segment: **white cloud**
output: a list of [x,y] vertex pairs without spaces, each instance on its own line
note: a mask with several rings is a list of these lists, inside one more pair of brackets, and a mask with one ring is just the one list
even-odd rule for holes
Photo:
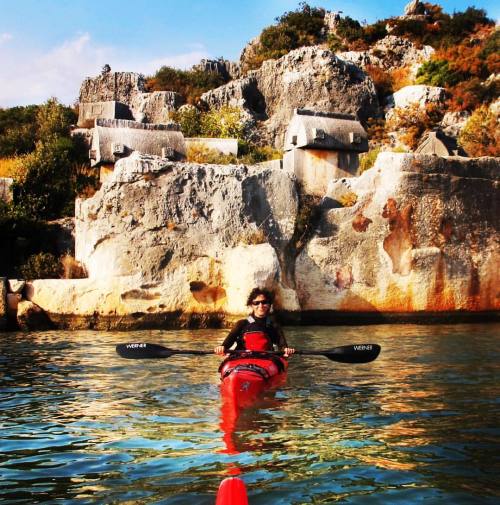
[[[10,43],[0,54],[0,107],[5,107],[45,102],[50,96],[56,96],[62,103],[71,104],[78,97],[80,85],[85,77],[99,74],[104,64],[108,63],[114,71],[135,71],[150,75],[164,65],[180,68],[188,68],[202,59],[210,56],[203,45],[191,46],[188,52],[151,58],[142,58],[136,54],[133,58],[116,48],[100,46],[94,43],[88,33],[78,35],[44,53],[24,50]],[[9,34],[0,34],[0,42],[10,40]]]
[[8,33],[0,33],[0,45],[1,45],[6,42],[7,42],[13,38],[12,34]]

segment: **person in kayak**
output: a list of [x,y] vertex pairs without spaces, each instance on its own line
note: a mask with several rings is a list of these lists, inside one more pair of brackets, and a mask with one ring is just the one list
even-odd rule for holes
[[247,304],[252,310],[251,314],[245,319],[239,320],[232,329],[222,344],[214,348],[214,352],[219,355],[223,355],[227,353],[232,346],[236,343],[236,350],[268,351],[272,351],[276,348],[283,351],[286,358],[295,353],[295,349],[288,346],[286,339],[281,329],[269,316],[270,310],[274,299],[274,295],[270,290],[259,288],[254,288],[250,293],[247,300]]

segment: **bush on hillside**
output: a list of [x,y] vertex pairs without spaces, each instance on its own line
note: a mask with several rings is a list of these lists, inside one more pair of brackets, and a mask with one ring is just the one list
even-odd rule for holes
[[24,107],[16,107],[5,109],[0,109],[0,157],[9,157],[27,153],[34,149],[36,141],[36,130],[33,126],[36,120],[36,114],[38,106],[33,105]]
[[443,115],[443,111],[438,105],[430,104],[423,108],[419,107],[417,103],[411,106],[404,108],[394,108],[392,117],[387,123],[386,127],[388,131],[403,131],[404,133],[400,137],[401,141],[413,151],[417,148],[424,134],[433,129],[442,119]]
[[224,106],[219,109],[213,108],[202,114],[200,118],[201,134],[208,137],[221,138],[235,138],[242,139],[245,135],[245,125],[243,119],[241,110],[238,107]]
[[217,88],[226,82],[222,76],[213,72],[206,72],[200,69],[186,70],[177,69],[167,66],[163,66],[158,70],[154,76],[147,78],[146,83],[146,87],[148,91],[172,91],[180,93],[188,104],[197,104],[202,94],[211,89]]
[[193,107],[182,108],[179,110],[170,113],[169,117],[174,121],[180,125],[182,133],[186,137],[197,137],[201,136],[201,116],[202,112],[197,108],[193,106]]
[[39,279],[56,279],[61,277],[62,271],[61,265],[57,257],[50,253],[41,252],[37,254],[30,256],[25,264],[20,268],[20,272],[23,278],[28,280]]
[[268,59],[277,59],[294,49],[304,46],[308,46],[317,44],[323,40],[324,19],[325,13],[324,9],[312,7],[303,1],[296,10],[287,12],[280,17],[276,18],[277,24],[267,27],[261,32],[258,43],[251,57],[246,60],[244,71],[259,68],[263,62]]
[[58,137],[54,135],[43,141],[38,142],[34,151],[24,156],[21,161],[22,171],[21,178],[14,184],[14,199],[17,205],[25,210],[27,217],[50,220],[66,215],[73,215],[75,192],[74,180],[71,176],[72,166],[72,154],[74,146],[70,138]]
[[499,118],[494,115],[486,106],[481,106],[473,112],[471,116],[462,130],[459,137],[459,142],[469,155],[474,157],[485,156],[500,156],[500,129]]

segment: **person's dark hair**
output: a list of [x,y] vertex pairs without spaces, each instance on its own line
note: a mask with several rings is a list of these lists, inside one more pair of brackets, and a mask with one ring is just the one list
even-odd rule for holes
[[262,288],[257,287],[253,289],[252,290],[247,299],[247,306],[251,305],[253,300],[258,296],[263,295],[270,304],[272,304],[274,300],[274,293],[270,290]]

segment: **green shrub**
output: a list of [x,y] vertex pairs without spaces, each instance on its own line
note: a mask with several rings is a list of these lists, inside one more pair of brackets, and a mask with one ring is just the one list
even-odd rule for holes
[[43,252],[30,256],[25,264],[20,268],[20,272],[23,278],[31,280],[36,279],[43,279],[60,278],[63,272],[63,270],[59,259],[52,254]]
[[352,42],[358,39],[363,39],[363,29],[360,23],[352,18],[348,16],[340,19],[336,27],[336,35],[349,42]]
[[431,60],[422,64],[417,73],[417,84],[425,84],[443,87],[455,85],[463,79],[463,77],[459,72],[453,71],[449,68],[449,62],[444,60]]
[[242,116],[241,110],[237,107],[226,106],[217,109],[213,108],[201,115],[200,120],[200,129],[203,136],[218,138],[236,138],[240,139],[244,137],[245,133],[245,127]]
[[469,155],[474,157],[487,156],[491,156],[500,157],[500,131],[498,118],[486,106],[482,106],[474,111],[459,135],[459,142]]
[[59,103],[56,98],[51,98],[42,105],[38,107],[36,114],[37,134],[37,139],[42,140],[54,135],[61,136],[69,136],[71,125],[76,124],[77,120],[77,116],[74,110]]
[[344,51],[348,48],[347,47],[340,38],[336,35],[332,33],[329,33],[327,39],[327,44],[329,49],[334,53]]
[[249,143],[245,141],[239,141],[238,153],[239,157],[238,162],[243,164],[250,165],[276,159],[281,159],[283,155],[282,151],[276,149],[271,146],[258,146],[252,143]]
[[27,153],[34,149],[36,141],[36,129],[35,125],[38,106],[34,105],[23,107],[16,107],[5,109],[0,109],[0,157],[9,157]]
[[194,106],[175,111],[170,114],[170,119],[171,119],[179,124],[182,132],[185,137],[197,137],[201,135],[201,111]]
[[222,76],[213,72],[206,72],[200,69],[188,70],[183,70],[177,69],[167,66],[163,66],[158,70],[154,76],[150,77],[146,80],[146,86],[149,91],[172,91],[180,93],[188,104],[197,104],[202,94],[211,89],[217,88],[226,82]]
[[374,166],[377,157],[380,152],[380,148],[375,148],[366,153],[362,154],[360,158],[359,174],[361,174],[365,171]]
[[252,56],[245,61],[244,70],[259,68],[264,60],[271,59],[277,59],[294,49],[304,46],[308,46],[317,44],[323,41],[324,18],[325,14],[324,9],[312,7],[305,2],[301,2],[298,9],[284,13],[282,16],[276,18],[277,24],[265,28],[261,33],[259,39],[259,43],[254,49]]
[[45,140],[37,143],[35,151],[24,156],[20,162],[23,168],[23,173],[20,180],[14,184],[14,199],[17,205],[25,209],[28,216],[34,218],[51,220],[66,215],[72,215],[74,209],[75,185],[72,176],[72,153],[74,146],[70,138],[52,136]]

